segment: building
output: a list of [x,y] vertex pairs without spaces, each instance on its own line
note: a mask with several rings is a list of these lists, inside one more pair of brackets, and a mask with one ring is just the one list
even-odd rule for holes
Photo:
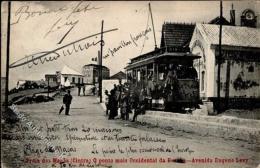
[[[89,84],[94,84],[98,83],[99,69],[99,65],[93,64],[87,64],[89,65],[84,65],[82,68],[82,73],[84,77],[84,83]],[[110,75],[110,71],[108,67],[102,66],[102,79],[109,79]]]
[[46,74],[45,77],[45,81],[48,82],[49,80],[49,86],[53,87],[56,86],[62,85],[63,86],[75,86],[75,85],[84,83],[84,79],[82,74],[76,71],[65,65],[61,71],[57,71],[56,74]]
[[47,82],[51,88],[52,87],[59,86],[60,82],[58,82],[58,75],[56,74],[46,74],[45,77],[46,84]]
[[126,78],[126,74],[123,72],[121,71],[111,76],[110,79],[112,79],[125,80]]
[[[221,92],[220,93],[221,98],[228,98],[233,101],[238,101],[238,98],[260,98],[260,32],[260,28],[254,28],[235,26],[231,26],[223,25],[222,30],[222,51],[220,83]],[[218,63],[217,61],[219,54],[219,25],[205,24],[197,24],[193,33],[191,41],[189,45],[192,53],[202,57],[194,62],[194,66],[199,74],[198,77],[200,81],[200,96],[205,100],[214,100],[217,96],[217,67]],[[246,106],[246,103],[242,103],[242,106]]]

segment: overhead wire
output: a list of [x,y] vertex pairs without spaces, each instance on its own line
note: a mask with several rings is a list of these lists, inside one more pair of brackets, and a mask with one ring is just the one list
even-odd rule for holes
[[[148,12],[148,16],[145,30],[147,30],[149,25],[150,13],[149,9]],[[145,44],[146,40],[146,36],[145,35],[143,42],[140,54],[141,55],[143,51]]]

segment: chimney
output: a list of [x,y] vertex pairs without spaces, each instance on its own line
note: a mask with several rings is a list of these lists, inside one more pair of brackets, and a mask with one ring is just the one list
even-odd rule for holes
[[235,26],[235,10],[233,8],[233,2],[232,5],[232,9],[230,11],[230,24],[233,26]]

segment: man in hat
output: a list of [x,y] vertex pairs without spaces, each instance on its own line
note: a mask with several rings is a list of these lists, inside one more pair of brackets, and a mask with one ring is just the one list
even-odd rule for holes
[[[63,99],[63,103],[65,106],[65,115],[69,115],[70,106],[72,99],[72,94],[71,96],[70,91],[69,89],[65,95],[64,95]],[[64,107],[62,106],[59,112],[60,115],[62,111],[63,111]]]

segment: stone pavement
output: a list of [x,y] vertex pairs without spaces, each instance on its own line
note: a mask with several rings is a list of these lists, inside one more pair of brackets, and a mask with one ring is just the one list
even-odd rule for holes
[[[2,167],[12,168],[21,167],[80,167],[166,167],[256,167],[259,163],[260,157],[259,153],[260,147],[256,144],[234,140],[225,140],[221,138],[206,136],[197,136],[196,134],[159,128],[152,125],[143,125],[127,121],[117,120],[107,120],[105,113],[95,97],[91,96],[77,96],[72,92],[74,96],[70,111],[71,116],[57,115],[63,99],[59,98],[52,102],[23,105],[17,106],[18,111],[25,115],[26,121],[21,121],[14,125],[9,125],[5,124],[3,128],[2,155]],[[43,135],[49,140],[47,145],[44,139],[39,138],[39,135]],[[34,132],[29,125],[34,125],[38,132]],[[62,162],[58,162],[60,152],[62,152]],[[55,150],[49,147],[51,145],[55,146]],[[139,163],[146,161],[151,163]],[[186,163],[178,163],[184,161]]]

